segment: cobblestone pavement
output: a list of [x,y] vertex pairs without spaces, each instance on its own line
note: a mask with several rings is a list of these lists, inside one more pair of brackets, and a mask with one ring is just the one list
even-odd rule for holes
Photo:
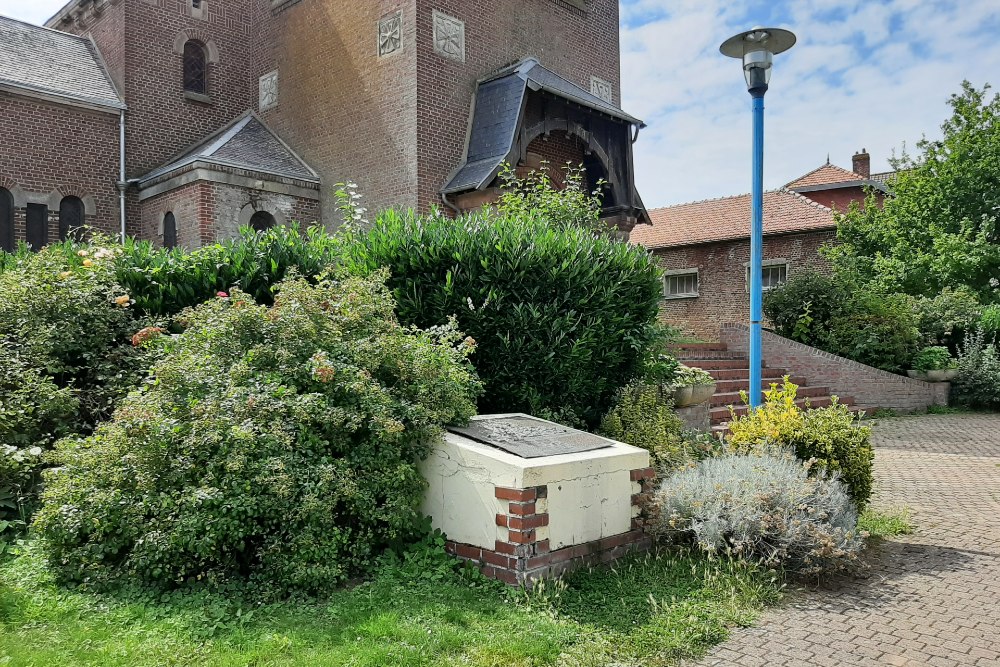
[[866,578],[845,580],[820,590],[791,593],[789,603],[766,613],[754,628],[735,630],[729,639],[696,664],[702,667],[885,665],[911,667],[1000,666],[1000,415],[941,415],[880,420],[872,433],[876,452],[876,507],[907,506],[912,509],[917,532],[885,541],[872,556],[872,567]]

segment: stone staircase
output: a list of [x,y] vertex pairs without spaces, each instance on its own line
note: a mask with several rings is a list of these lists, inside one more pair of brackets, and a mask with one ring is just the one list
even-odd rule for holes
[[[731,416],[730,405],[737,416],[745,415],[748,409],[741,399],[740,392],[749,390],[749,361],[746,351],[730,351],[724,343],[695,343],[677,345],[672,349],[679,361],[687,366],[700,368],[710,373],[717,382],[716,392],[709,402],[710,418],[713,429],[724,429]],[[832,404],[831,390],[825,386],[811,386],[807,378],[795,373],[793,369],[766,367],[762,368],[762,389],[769,389],[771,384],[781,383],[784,376],[788,375],[791,382],[798,386],[796,405],[803,407],[822,408]],[[849,406],[853,405],[853,398],[841,395],[838,402]]]

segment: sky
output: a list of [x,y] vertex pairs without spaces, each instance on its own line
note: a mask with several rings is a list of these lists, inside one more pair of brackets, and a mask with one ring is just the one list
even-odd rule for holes
[[[827,162],[850,169],[852,155],[864,148],[872,155],[872,171],[889,170],[888,158],[924,137],[935,138],[948,113],[947,100],[967,79],[977,86],[1000,82],[1000,5],[994,0],[622,0],[622,108],[648,123],[635,146],[636,181],[648,208],[750,191],[751,137],[750,103],[739,62],[720,55],[718,45],[732,35],[755,26],[779,27],[795,31],[799,42],[790,51],[776,56],[770,89],[765,99],[765,188],[776,188]],[[38,24],[62,7],[64,0],[0,0],[0,13]]]

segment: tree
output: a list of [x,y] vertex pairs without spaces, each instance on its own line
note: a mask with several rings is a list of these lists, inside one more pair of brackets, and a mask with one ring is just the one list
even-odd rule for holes
[[942,140],[922,139],[917,145],[919,152],[915,158],[905,153],[892,164],[899,172],[892,183],[893,195],[879,208],[872,192],[863,207],[855,205],[837,220],[839,245],[827,251],[838,272],[854,274],[863,282],[888,292],[901,292],[917,296],[934,296],[947,287],[969,289],[984,303],[1000,302],[1000,226],[1000,95],[988,96],[989,86],[978,89],[965,80],[961,93],[950,96],[952,115],[942,126]]

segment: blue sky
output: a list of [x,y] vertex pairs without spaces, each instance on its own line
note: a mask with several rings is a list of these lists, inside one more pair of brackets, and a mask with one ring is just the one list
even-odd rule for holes
[[[791,51],[776,57],[771,89],[767,95],[765,186],[775,188],[830,160],[850,169],[852,154],[865,147],[871,155],[873,171],[888,170],[888,157],[905,144],[911,146],[925,134],[934,137],[947,114],[947,100],[965,78],[977,85],[1000,83],[1000,5],[992,0],[622,0],[622,107],[649,123],[635,147],[638,188],[649,208],[749,191],[750,137],[750,103],[738,62],[719,55],[718,45],[730,35],[759,24],[793,29],[800,41]],[[0,13],[39,23],[59,9],[65,0],[0,0]]]

